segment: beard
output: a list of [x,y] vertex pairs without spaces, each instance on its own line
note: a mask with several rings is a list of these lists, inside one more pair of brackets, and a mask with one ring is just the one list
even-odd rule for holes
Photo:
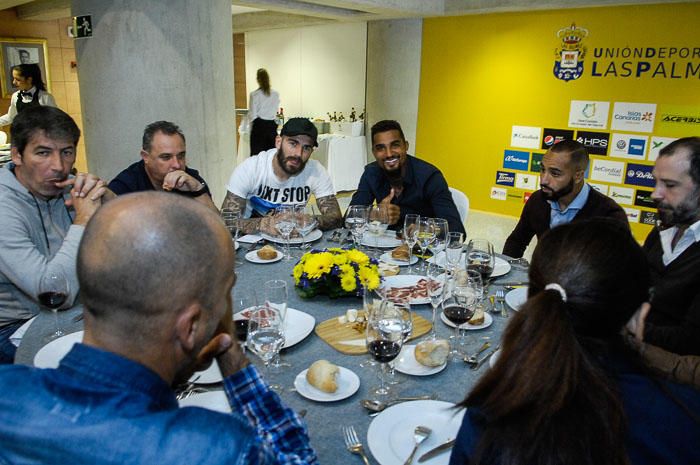
[[[276,156],[279,165],[284,172],[289,175],[295,175],[301,172],[305,168],[306,162],[301,157],[287,156],[284,153],[281,147],[277,152]],[[286,164],[287,161],[293,159],[299,159],[299,167],[288,167]]]
[[700,186],[695,191],[675,207],[669,204],[657,201],[656,204],[662,227],[683,226],[687,226],[691,225],[700,219]]
[[[574,181],[573,176],[569,183],[565,186],[558,190],[554,190],[546,186],[542,186],[541,190],[543,194],[547,200],[556,201],[562,197],[572,192],[574,188]],[[551,192],[544,190],[544,188],[550,189]]]

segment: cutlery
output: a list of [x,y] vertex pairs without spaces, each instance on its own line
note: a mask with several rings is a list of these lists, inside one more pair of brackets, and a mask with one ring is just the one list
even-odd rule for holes
[[380,412],[392,405],[399,403],[408,401],[423,400],[434,400],[438,397],[434,393],[433,395],[429,395],[410,397],[404,397],[395,399],[390,401],[384,402],[376,400],[366,399],[361,400],[360,403],[363,407],[374,412]]
[[464,362],[470,364],[478,363],[478,356],[490,347],[490,342],[487,341],[480,347],[476,353],[468,357],[464,357]]
[[435,447],[418,458],[418,462],[421,463],[439,455],[447,451],[452,448],[455,444],[456,440],[454,439],[449,439],[444,443]]
[[510,281],[508,282],[498,283],[499,286],[506,287],[511,287],[526,286],[530,283],[527,281]]
[[84,315],[82,312],[74,317],[73,316],[72,322],[78,322],[84,319]]
[[347,427],[343,427],[343,431],[346,447],[351,453],[360,455],[363,460],[365,465],[370,465],[368,458],[365,454],[363,446],[359,439],[353,426],[349,426]]
[[501,346],[496,346],[496,347],[479,360],[477,363],[473,364],[470,368],[472,370],[478,370],[500,347]]
[[505,294],[503,289],[500,289],[496,291],[496,301],[500,303],[501,311],[500,315],[505,318],[508,318],[509,314],[507,309],[505,305]]
[[429,437],[432,432],[430,428],[420,425],[415,428],[414,433],[414,440],[415,444],[413,449],[411,453],[404,463],[404,465],[411,465],[414,456],[421,443]]

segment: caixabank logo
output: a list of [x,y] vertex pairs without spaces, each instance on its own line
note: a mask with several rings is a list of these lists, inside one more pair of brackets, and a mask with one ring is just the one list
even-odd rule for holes
[[566,27],[559,30],[556,34],[560,41],[560,46],[555,49],[555,60],[553,72],[555,77],[566,82],[580,78],[583,74],[584,68],[584,60],[587,48],[584,46],[583,41],[589,34],[587,29],[581,28],[572,23],[570,27]]

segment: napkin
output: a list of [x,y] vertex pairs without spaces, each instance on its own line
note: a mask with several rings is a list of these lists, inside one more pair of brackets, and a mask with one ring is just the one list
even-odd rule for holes
[[37,317],[37,315],[26,322],[15,331],[10,337],[10,342],[17,347],[19,347],[21,341],[24,335],[29,327]]
[[256,234],[247,234],[237,239],[238,242],[245,243],[254,243],[259,241],[263,239],[264,238],[260,235]]

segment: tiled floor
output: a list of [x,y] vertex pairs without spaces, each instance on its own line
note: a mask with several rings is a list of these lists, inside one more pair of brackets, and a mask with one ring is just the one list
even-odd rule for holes
[[[508,216],[489,213],[481,211],[471,210],[467,219],[467,224],[466,229],[468,238],[488,238],[494,245],[495,252],[501,252],[506,239],[517,223],[517,218]],[[352,193],[346,192],[338,194],[339,203],[342,211],[345,211],[350,201]],[[525,251],[524,257],[530,260],[532,253],[536,244],[536,237]]]

